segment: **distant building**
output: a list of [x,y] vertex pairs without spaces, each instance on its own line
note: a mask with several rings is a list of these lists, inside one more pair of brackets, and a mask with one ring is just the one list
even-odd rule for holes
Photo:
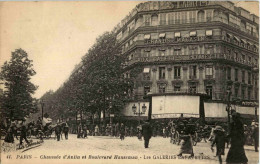
[[150,91],[152,98],[152,119],[165,118],[174,118],[178,117],[182,114],[186,117],[227,118],[226,106],[227,100],[227,88],[231,88],[231,98],[232,108],[245,115],[253,118],[258,109],[258,98],[259,83],[258,79],[259,69],[258,64],[259,56],[259,17],[240,7],[236,7],[233,2],[225,1],[153,1],[139,4],[131,12],[126,18],[122,20],[115,30],[117,34],[117,40],[122,48],[122,55],[128,56],[128,60],[125,68],[125,77],[129,77],[132,69],[138,68],[139,72],[135,82],[135,89],[133,93],[133,98],[124,109],[123,114],[130,117],[137,116],[132,109],[139,111],[146,108],[144,116],[148,115],[149,102],[142,98]]

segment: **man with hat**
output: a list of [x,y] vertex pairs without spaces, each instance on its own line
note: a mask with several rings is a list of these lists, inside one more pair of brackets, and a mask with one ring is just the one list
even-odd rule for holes
[[144,138],[144,144],[145,148],[148,148],[149,144],[149,141],[152,135],[152,129],[150,125],[149,121],[145,121],[144,125],[142,127],[142,134]]
[[228,153],[226,160],[227,164],[230,163],[247,163],[248,161],[248,160],[245,153],[244,146],[244,141],[245,141],[243,124],[241,120],[240,119],[240,114],[236,112],[233,112],[232,114],[232,118],[233,122],[231,123],[230,130],[230,134],[226,137],[230,137],[231,139],[231,146]]
[[257,121],[254,126],[253,133],[252,132],[252,137],[254,140],[255,153],[256,152],[258,152],[259,138],[259,129]]
[[225,133],[224,129],[220,126],[216,126],[213,131],[213,132],[215,136],[211,146],[212,152],[213,150],[213,148],[216,143],[216,157],[217,155],[219,159],[219,163],[222,164],[222,160],[221,155],[224,155],[225,147]]

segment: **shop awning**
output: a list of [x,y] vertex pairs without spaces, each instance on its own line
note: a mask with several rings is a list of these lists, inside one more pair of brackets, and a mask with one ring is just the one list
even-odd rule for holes
[[213,32],[212,30],[207,30],[206,32],[206,36],[212,36]]
[[144,39],[147,40],[151,38],[151,35],[150,34],[146,34],[145,36],[144,34]]
[[165,38],[166,34],[164,33],[160,33],[159,36],[159,38]]

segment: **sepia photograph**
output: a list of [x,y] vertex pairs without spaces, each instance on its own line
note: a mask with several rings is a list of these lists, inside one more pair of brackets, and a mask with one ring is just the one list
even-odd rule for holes
[[103,164],[118,163],[171,164],[259,164],[259,9],[259,1],[216,1],[212,0],[190,1],[172,0],[168,1],[5,1],[0,1],[0,164],[87,164],[98,163]]

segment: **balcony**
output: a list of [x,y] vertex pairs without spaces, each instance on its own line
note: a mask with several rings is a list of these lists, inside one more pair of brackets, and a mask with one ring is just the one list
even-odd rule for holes
[[[250,63],[243,60],[239,58],[234,58],[230,55],[223,53],[217,53],[213,54],[203,54],[185,55],[175,55],[171,54],[168,56],[160,56],[144,57],[135,57],[127,63],[128,65],[129,66],[130,66],[137,63],[142,63],[167,62],[174,62],[172,61],[178,62],[191,61],[195,61],[210,60],[208,61],[215,60],[224,60],[238,63],[249,66],[250,67],[257,67],[258,69],[258,65],[255,63]],[[140,56],[140,54],[138,55]]]

